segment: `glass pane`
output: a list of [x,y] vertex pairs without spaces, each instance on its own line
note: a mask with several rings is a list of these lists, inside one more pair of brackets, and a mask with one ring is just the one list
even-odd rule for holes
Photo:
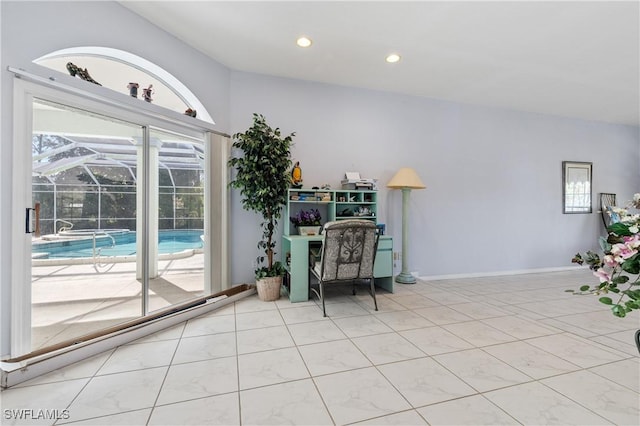
[[34,205],[40,204],[40,233],[32,238],[32,350],[74,339],[141,316],[142,310],[142,288],[136,264],[136,219],[138,186],[135,175],[142,138],[141,127],[84,111],[36,99],[33,106],[32,168],[32,196]]
[[159,130],[150,130],[150,156],[151,173],[155,173],[150,180],[150,225],[155,224],[155,232],[150,232],[150,241],[154,241],[156,246],[150,250],[150,274],[149,311],[155,310],[179,303],[204,295],[204,182],[204,140],[177,135]]

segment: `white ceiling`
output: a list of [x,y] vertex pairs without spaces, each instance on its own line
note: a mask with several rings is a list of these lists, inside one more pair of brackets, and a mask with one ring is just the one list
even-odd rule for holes
[[[623,2],[547,2],[421,1],[405,2],[393,1],[285,2],[205,1],[121,2],[124,6],[231,69],[326,83],[386,91],[459,102],[640,126],[640,13],[638,0]],[[308,50],[296,47],[295,39],[304,34],[314,41]],[[398,52],[403,58],[398,64],[388,64],[383,60],[389,52]]]

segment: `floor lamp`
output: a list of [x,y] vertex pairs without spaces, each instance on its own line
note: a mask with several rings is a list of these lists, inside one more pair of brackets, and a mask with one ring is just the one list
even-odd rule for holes
[[416,278],[408,272],[408,214],[410,193],[412,189],[425,189],[426,187],[422,182],[416,172],[411,168],[401,168],[395,175],[387,185],[388,188],[395,189],[401,189],[403,202],[402,213],[402,268],[401,273],[395,278],[396,282],[404,284],[416,284]]

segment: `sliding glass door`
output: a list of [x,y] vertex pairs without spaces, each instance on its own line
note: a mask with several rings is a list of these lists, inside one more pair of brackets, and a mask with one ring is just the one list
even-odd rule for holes
[[204,295],[205,201],[205,168],[206,162],[204,137],[186,136],[151,126],[131,123],[110,116],[35,98],[33,102],[33,130],[31,138],[31,184],[32,204],[27,211],[27,230],[31,235],[31,351],[98,334],[106,329],[143,316],[153,311],[171,306]]
[[97,114],[34,98],[33,107],[32,162],[32,200],[34,209],[32,235],[31,304],[32,350],[91,334],[142,315],[142,286],[136,260],[140,255],[136,249],[139,196],[142,192],[137,174],[142,168],[137,152],[142,149],[143,127]]

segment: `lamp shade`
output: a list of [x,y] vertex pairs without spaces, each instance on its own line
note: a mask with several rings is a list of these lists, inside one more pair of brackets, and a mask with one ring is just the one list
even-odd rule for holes
[[426,187],[420,179],[415,170],[411,168],[401,168],[394,176],[391,180],[387,185],[388,188],[399,189],[405,188],[416,189],[425,189]]

